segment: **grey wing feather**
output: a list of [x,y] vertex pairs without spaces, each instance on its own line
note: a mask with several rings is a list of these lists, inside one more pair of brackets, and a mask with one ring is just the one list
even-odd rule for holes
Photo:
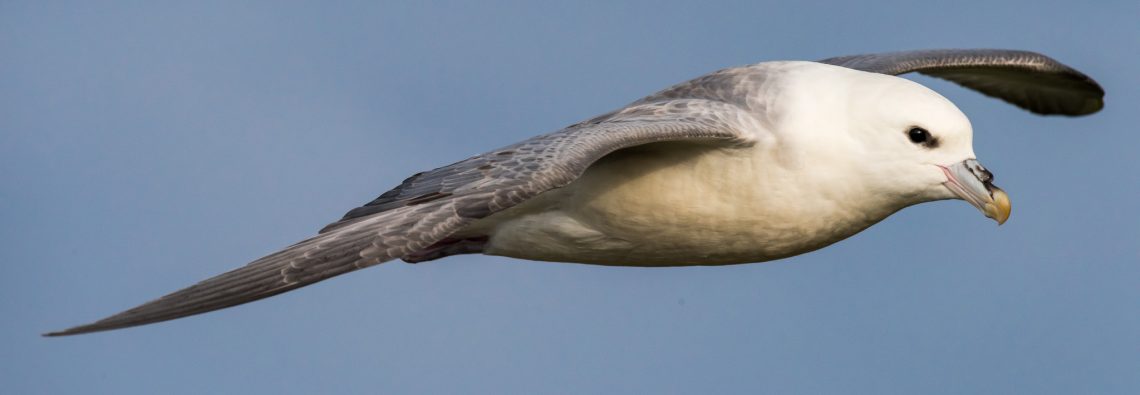
[[[736,105],[717,100],[685,98],[647,102],[639,101],[624,109],[603,115],[550,134],[539,136],[446,166],[414,175],[370,202],[349,212],[340,220],[325,227],[321,232],[331,231],[377,213],[461,194],[469,194],[476,190],[494,189],[509,185],[538,182],[536,173],[549,178],[542,180],[547,184],[528,186],[512,193],[528,192],[525,197],[564,185],[574,179],[596,159],[617,149],[664,140],[726,140],[742,143],[750,138],[736,127],[738,120],[749,115]],[[487,206],[471,205],[463,207],[466,215],[481,217],[505,207],[496,202]],[[510,205],[519,203],[512,199]],[[489,182],[495,188],[487,188]]]
[[998,98],[1035,113],[1047,115],[1052,114],[1075,116],[1095,113],[1103,107],[1104,91],[1096,81],[1076,70],[1042,54],[1028,51],[993,49],[945,49],[911,51],[847,56],[824,59],[819,62],[865,71],[893,75],[915,72],[949,80],[992,97]]
[[429,245],[449,229],[462,225],[466,219],[452,216],[454,201],[430,206],[413,207],[391,211],[338,232],[318,235],[231,271],[221,274],[160,298],[93,323],[45,335],[60,336],[116,329],[164,321],[230,307],[282,293],[332,277],[399,257]]
[[47,334],[51,336],[69,335],[122,328],[169,320],[238,305],[292,290],[335,276],[404,256],[436,243],[475,220],[512,206],[551,189],[563,186],[574,180],[595,160],[618,149],[660,141],[717,142],[727,144],[746,144],[751,137],[736,126],[742,111],[734,105],[714,101],[679,99],[656,103],[640,103],[614,113],[417,175],[367,205],[350,211],[342,220],[327,227],[318,235],[246,265],[142,305],[93,323]]

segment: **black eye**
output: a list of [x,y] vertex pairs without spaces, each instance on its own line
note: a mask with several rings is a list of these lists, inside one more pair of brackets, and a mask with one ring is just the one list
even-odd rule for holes
[[910,128],[907,134],[910,141],[916,144],[926,144],[932,140],[930,133],[926,130],[918,127]]

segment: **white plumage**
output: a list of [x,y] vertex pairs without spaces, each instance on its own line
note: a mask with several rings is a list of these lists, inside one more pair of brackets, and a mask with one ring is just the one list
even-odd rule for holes
[[858,232],[909,205],[940,199],[963,198],[1000,224],[1010,215],[1008,197],[991,183],[993,176],[973,158],[971,123],[951,102],[923,86],[892,75],[915,71],[950,80],[1040,114],[1085,115],[1100,110],[1104,91],[1089,77],[1039,53],[1002,50],[934,50],[850,56],[811,62],[772,62],[726,69],[677,85],[590,120],[414,176],[307,239],[234,270],[102,320],[48,335],[68,335],[140,325],[202,313],[260,299],[395,258],[415,263],[465,253],[483,253],[528,259],[633,266],[716,265],[772,260],[821,248]]

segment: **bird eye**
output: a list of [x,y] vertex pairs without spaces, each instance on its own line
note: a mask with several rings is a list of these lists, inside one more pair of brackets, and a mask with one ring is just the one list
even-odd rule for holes
[[916,144],[924,144],[928,143],[931,139],[930,133],[926,130],[922,128],[918,127],[912,127],[907,133],[910,141]]

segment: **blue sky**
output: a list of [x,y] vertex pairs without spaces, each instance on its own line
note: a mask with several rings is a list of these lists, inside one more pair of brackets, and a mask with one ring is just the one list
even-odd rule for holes
[[[175,4],[0,2],[0,310],[0,381],[6,393],[924,393],[1074,393],[1127,394],[1140,392],[1140,137],[1138,130],[1140,6],[1136,1],[1073,2],[786,2],[677,2],[539,4],[486,2],[422,4],[288,2]],[[463,256],[417,265],[389,263],[256,303],[183,320],[87,336],[46,339],[37,334],[100,318],[232,268],[297,241],[413,174],[602,113],[661,88],[724,67],[768,60],[815,59],[854,53],[942,47],[997,47],[1042,51],[1095,77],[1108,90],[1104,112],[1084,118],[1039,117],[942,81],[913,77],[955,101],[974,123],[976,152],[1014,201],[1013,217],[1000,229],[963,201],[937,202],[909,208],[860,234],[823,250],[777,262],[714,268],[633,269]]]

